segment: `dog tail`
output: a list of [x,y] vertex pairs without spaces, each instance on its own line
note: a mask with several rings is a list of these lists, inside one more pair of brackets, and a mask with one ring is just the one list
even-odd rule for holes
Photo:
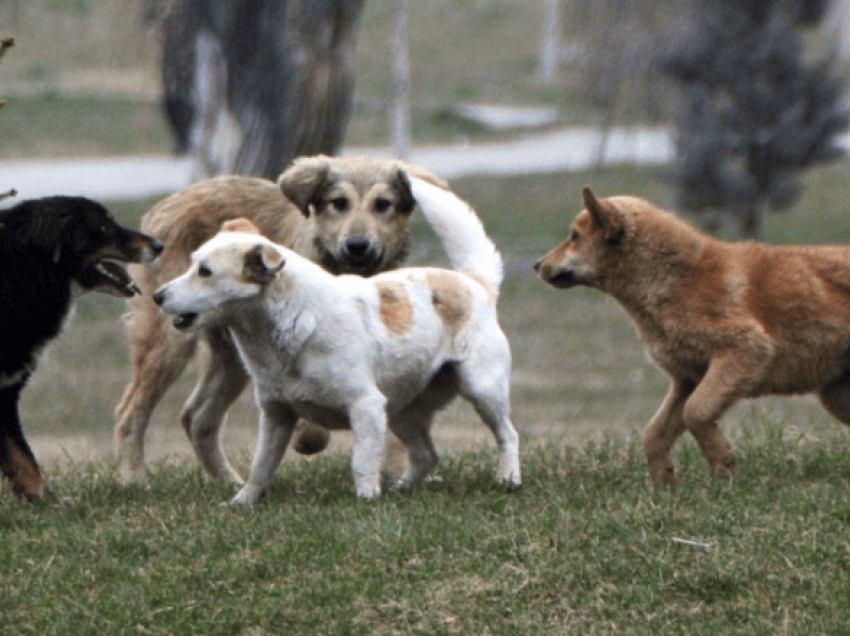
[[426,220],[440,239],[449,259],[453,269],[473,274],[480,281],[492,286],[492,290],[496,295],[503,279],[503,263],[502,258],[494,243],[487,235],[481,220],[470,206],[450,191],[436,186],[423,180],[410,176],[412,194]]

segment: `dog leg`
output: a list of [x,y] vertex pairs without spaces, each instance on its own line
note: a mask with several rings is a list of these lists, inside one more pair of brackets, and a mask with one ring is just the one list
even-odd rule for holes
[[368,499],[380,495],[380,471],[387,428],[386,399],[377,391],[356,401],[350,409],[349,416],[354,440],[353,444],[351,464],[356,496]]
[[737,351],[726,356],[713,358],[705,375],[685,403],[683,415],[686,428],[695,438],[713,473],[721,477],[731,476],[735,470],[736,459],[728,442],[720,431],[717,421],[722,415],[740,396],[749,394],[749,387],[759,375],[758,367]]
[[670,455],[672,447],[685,430],[683,410],[686,401],[694,389],[693,383],[687,380],[673,380],[669,391],[664,401],[644,431],[644,452],[649,466],[650,478],[655,485],[672,486],[676,483],[675,471]]
[[[496,479],[500,483],[506,484],[512,489],[520,489],[522,482],[519,455],[519,436],[509,417],[510,410],[509,399],[509,374],[496,372],[501,366],[494,363],[482,367],[479,362],[474,370],[469,364],[465,364],[458,369],[459,388],[461,395],[471,402],[476,411],[495,436],[500,451]],[[487,384],[482,384],[482,378],[487,378]]]
[[819,397],[822,404],[826,410],[840,421],[846,424],[850,424],[850,374],[846,374],[836,381],[821,388],[819,392]]
[[225,329],[208,329],[203,337],[205,344],[198,383],[183,409],[181,421],[197,455],[209,475],[218,480],[229,481],[240,486],[244,481],[233,468],[222,451],[220,440],[220,431],[224,424],[226,410],[240,396],[249,379],[233,342]]
[[114,436],[121,480],[127,484],[144,484],[146,480],[144,468],[144,437],[152,412],[169,388],[180,375],[195,349],[197,336],[176,331],[160,314],[150,298],[145,296],[153,311],[146,311],[147,307],[135,307],[127,319],[133,365],[132,377],[116,410],[116,420]]
[[266,403],[261,406],[257,446],[248,480],[232,500],[232,504],[247,506],[253,505],[261,498],[270,486],[275,472],[282,459],[293,432],[296,421],[296,414],[287,405],[280,403]]
[[438,462],[438,455],[434,446],[430,431],[432,425],[434,412],[430,404],[421,404],[427,400],[420,398],[405,408],[401,414],[393,417],[389,427],[395,436],[405,446],[407,457],[407,468],[392,486],[393,491],[408,492],[420,484],[434,468]]
[[500,451],[496,476],[496,481],[506,485],[512,490],[520,489],[522,482],[519,455],[519,436],[508,415],[507,405],[497,406],[488,401],[477,401],[473,403],[476,411],[495,436]]
[[23,499],[32,500],[46,496],[52,498],[53,496],[42,477],[34,456],[24,437],[18,413],[18,399],[24,383],[20,383],[0,389],[0,450],[0,470],[11,481],[14,494]]

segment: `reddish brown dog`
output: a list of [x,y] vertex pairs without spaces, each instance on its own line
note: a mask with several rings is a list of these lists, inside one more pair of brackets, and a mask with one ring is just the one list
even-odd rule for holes
[[718,419],[736,400],[772,394],[788,395],[816,392],[825,408],[841,421],[850,425],[850,248],[826,246],[775,247],[746,242],[725,242],[706,236],[680,219],[637,197],[620,196],[597,200],[587,186],[583,191],[585,210],[577,215],[568,238],[534,265],[543,280],[560,289],[584,284],[612,295],[632,317],[652,359],[672,377],[669,393],[646,429],[643,441],[651,478],[656,484],[673,485],[676,479],[669,451],[686,429],[694,436],[713,472],[719,476],[733,473],[736,461],[729,444],[718,428]]

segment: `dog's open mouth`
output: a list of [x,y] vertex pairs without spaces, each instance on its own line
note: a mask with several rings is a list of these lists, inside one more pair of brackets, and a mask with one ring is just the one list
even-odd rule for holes
[[123,265],[117,261],[106,259],[100,259],[91,264],[88,269],[88,273],[91,279],[88,286],[92,290],[111,294],[122,297],[131,297],[140,291],[136,284]]
[[192,312],[178,314],[173,321],[173,326],[179,330],[185,330],[191,328],[194,324],[199,314]]
[[562,271],[554,276],[548,277],[544,280],[549,284],[557,288],[566,288],[574,286],[578,283],[572,271]]

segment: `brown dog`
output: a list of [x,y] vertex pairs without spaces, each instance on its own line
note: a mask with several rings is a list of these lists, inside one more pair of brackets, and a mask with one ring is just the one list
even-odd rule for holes
[[850,247],[773,247],[746,242],[730,243],[708,237],[673,215],[635,197],[621,196],[597,200],[587,186],[583,192],[585,208],[572,224],[570,238],[553,249],[534,266],[543,280],[560,289],[584,284],[611,294],[632,317],[652,359],[672,377],[669,393],[645,431],[644,449],[653,483],[675,485],[674,469],[669,450],[685,429],[694,436],[715,475],[729,475],[735,470],[735,457],[717,425],[718,419],[736,400],[772,394],[788,395],[816,392],[825,408],[841,421],[850,425]]
[[[135,267],[132,272],[143,293],[131,300],[127,321],[133,367],[133,375],[116,410],[115,438],[122,479],[128,483],[145,483],[143,438],[153,409],[190,360],[199,338],[206,344],[198,382],[182,413],[181,422],[208,474],[218,479],[243,482],[222,453],[218,438],[226,410],[239,396],[249,380],[227,330],[212,328],[190,333],[178,332],[152,301],[152,293],[164,283],[183,273],[189,265],[191,253],[218,232],[224,221],[245,216],[269,238],[318,263],[333,274],[352,273],[367,276],[399,266],[406,259],[409,243],[409,223],[415,202],[401,170],[447,189],[445,181],[421,168],[397,161],[317,156],[297,159],[279,178],[278,185],[265,179],[237,176],[217,177],[191,186],[159,202],[142,218],[143,229],[166,245],[155,267]],[[327,442],[327,431],[304,424],[295,445],[301,452],[321,450]]]

